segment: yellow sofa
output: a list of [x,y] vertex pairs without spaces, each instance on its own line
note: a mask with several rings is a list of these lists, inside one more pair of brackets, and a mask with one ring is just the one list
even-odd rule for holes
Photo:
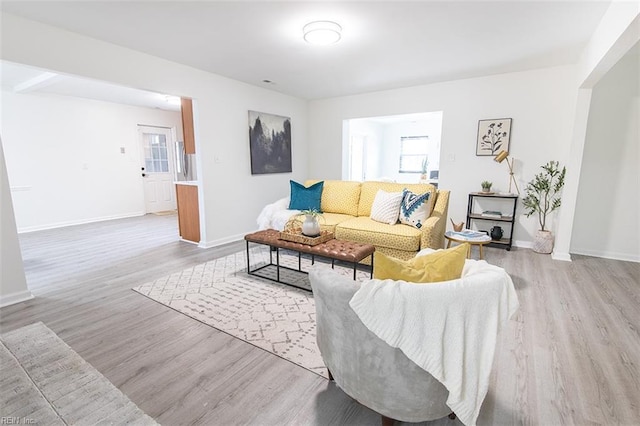
[[[397,258],[406,259],[413,258],[419,250],[426,248],[443,248],[450,192],[436,189],[432,184],[407,184],[369,181],[359,182],[332,180],[325,180],[321,200],[321,209],[324,217],[319,221],[323,228],[333,231],[337,239],[347,240],[372,244],[381,252]],[[389,192],[400,192],[405,188],[419,195],[431,191],[432,207],[430,217],[426,220],[421,229],[408,225],[399,223],[391,225],[374,221],[369,217],[374,199],[379,189]],[[305,181],[305,187],[317,182],[318,180]]]

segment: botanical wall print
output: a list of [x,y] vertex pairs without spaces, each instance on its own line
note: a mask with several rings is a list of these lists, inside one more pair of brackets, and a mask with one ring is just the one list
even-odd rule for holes
[[264,174],[292,172],[291,138],[291,118],[261,112],[249,111],[249,132],[251,164],[251,170],[252,174]]
[[511,118],[504,118],[502,119],[497,119],[479,120],[478,129],[476,156],[495,156],[502,150],[509,152],[509,147],[511,123]]

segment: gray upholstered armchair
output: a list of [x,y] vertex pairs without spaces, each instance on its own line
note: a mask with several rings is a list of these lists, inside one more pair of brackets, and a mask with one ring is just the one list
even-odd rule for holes
[[417,422],[438,419],[451,414],[451,409],[445,404],[449,393],[442,384],[410,360],[398,349],[391,347],[365,327],[349,305],[351,299],[360,286],[359,282],[341,276],[327,268],[313,268],[310,273],[310,280],[313,290],[316,307],[317,327],[317,342],[324,361],[337,385],[347,394],[365,406],[381,414],[383,424],[390,424],[395,420],[410,422]]

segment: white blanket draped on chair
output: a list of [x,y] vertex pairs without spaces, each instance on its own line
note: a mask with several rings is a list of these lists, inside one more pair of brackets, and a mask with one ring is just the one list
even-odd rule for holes
[[418,284],[389,280],[371,280],[363,282],[361,288],[350,301],[350,305],[367,328],[390,345],[400,349],[410,359],[441,382],[450,393],[446,403],[465,425],[474,425],[487,392],[498,332],[520,305],[511,279],[504,269],[488,264],[484,261],[467,260],[461,279],[434,284]]

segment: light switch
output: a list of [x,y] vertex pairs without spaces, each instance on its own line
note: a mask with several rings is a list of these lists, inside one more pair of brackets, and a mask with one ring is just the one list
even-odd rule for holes
[[455,154],[448,154],[448,161],[451,162],[455,162]]

